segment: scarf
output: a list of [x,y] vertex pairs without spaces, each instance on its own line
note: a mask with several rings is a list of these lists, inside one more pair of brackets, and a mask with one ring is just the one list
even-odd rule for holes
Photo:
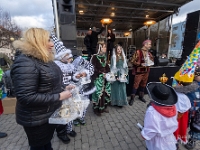
[[157,105],[153,103],[151,105],[153,106],[156,111],[157,111],[162,115],[169,118],[170,117],[171,117],[175,116],[177,111],[176,112],[176,108],[175,105],[171,106],[163,106]]

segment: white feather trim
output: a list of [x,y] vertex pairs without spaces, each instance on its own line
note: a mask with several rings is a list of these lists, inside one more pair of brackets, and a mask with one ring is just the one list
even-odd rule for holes
[[128,67],[126,58],[123,48],[122,49],[122,55],[124,59],[123,68],[127,68]]
[[80,78],[76,78],[76,77],[79,73],[80,72],[76,72],[73,76],[73,80],[75,81],[79,81]]
[[55,59],[57,60],[61,60],[63,56],[67,54],[71,54],[72,53],[70,49],[66,49],[65,51],[59,52],[59,53],[55,55]]
[[96,87],[95,85],[92,89],[86,92],[83,92],[83,94],[84,96],[89,95],[95,92],[96,91]]

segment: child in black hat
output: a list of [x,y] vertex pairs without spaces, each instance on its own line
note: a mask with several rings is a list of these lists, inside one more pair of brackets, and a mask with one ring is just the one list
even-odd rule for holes
[[198,140],[200,140],[200,68],[200,64],[196,66],[195,73],[194,81],[191,85],[197,89],[191,92],[187,93],[187,95],[190,100],[192,106],[189,112],[190,114],[190,125],[190,129],[189,133],[190,137],[187,144],[184,146],[188,149],[192,149],[195,148],[196,142]]
[[173,134],[176,130],[178,126],[177,117],[177,112],[175,104],[177,103],[178,98],[176,93],[172,87],[168,85],[158,82],[151,82],[147,84],[147,90],[151,100],[151,102],[146,112],[144,122],[144,126],[141,132],[141,133],[143,137],[146,141],[146,145],[148,149],[149,150],[176,150],[176,139],[174,135]]

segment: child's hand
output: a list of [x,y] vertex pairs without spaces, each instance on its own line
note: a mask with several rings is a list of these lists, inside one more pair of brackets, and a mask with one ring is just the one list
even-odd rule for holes
[[82,74],[82,77],[86,77],[87,75],[84,71]]
[[69,85],[65,87],[65,90],[71,90],[76,87],[73,85]]
[[77,77],[78,79],[82,77],[82,74],[80,73],[76,75],[76,79]]

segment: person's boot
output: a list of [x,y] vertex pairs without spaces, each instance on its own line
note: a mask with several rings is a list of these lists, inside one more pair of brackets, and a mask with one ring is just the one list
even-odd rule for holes
[[0,132],[0,138],[3,138],[7,136],[7,134],[6,133]]
[[194,148],[195,148],[196,144],[194,140],[190,138],[187,143],[187,144],[184,145],[185,148],[190,150]]
[[66,134],[71,135],[69,136],[74,137],[78,134],[73,130],[70,132]]
[[146,100],[144,98],[144,92],[139,92],[139,98],[142,102],[146,103]]
[[80,124],[84,126],[86,123],[87,122],[83,119],[79,119]]
[[94,109],[94,113],[98,116],[101,116],[101,113],[96,109]]
[[77,119],[73,121],[73,123],[75,126],[79,126],[80,124],[79,119]]
[[65,127],[63,130],[57,131],[57,136],[62,142],[66,144],[70,143],[70,139],[67,135],[67,130],[66,132]]
[[129,105],[132,106],[134,101],[135,95],[136,94],[131,94],[131,98],[129,102]]

